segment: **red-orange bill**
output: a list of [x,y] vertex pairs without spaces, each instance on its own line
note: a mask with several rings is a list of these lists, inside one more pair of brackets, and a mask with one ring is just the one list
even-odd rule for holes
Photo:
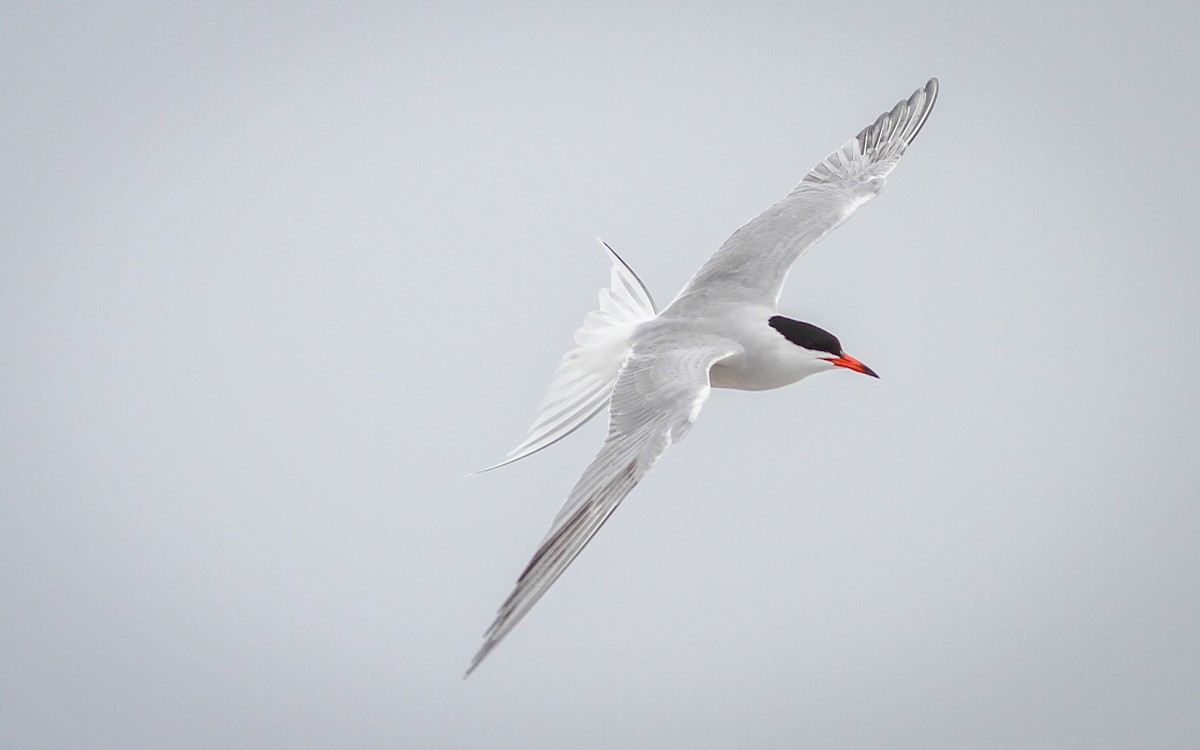
[[860,361],[853,357],[844,353],[840,356],[826,359],[837,366],[846,368],[878,379],[879,377],[873,370]]

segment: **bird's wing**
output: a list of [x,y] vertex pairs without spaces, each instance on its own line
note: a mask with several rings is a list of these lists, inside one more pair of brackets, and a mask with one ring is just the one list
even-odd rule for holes
[[581,476],[507,600],[501,606],[466,674],[470,674],[534,605],[586,545],[621,502],[671,444],[685,437],[710,392],[709,371],[714,363],[737,352],[732,342],[714,337],[709,340],[690,340],[686,349],[645,343],[636,346],[618,376],[611,400],[609,432],[602,448]]
[[790,267],[800,255],[853,214],[857,208],[880,192],[887,177],[922,127],[934,105],[938,90],[938,80],[934,79],[899,103],[814,167],[788,195],[737,230],[693,277],[672,305],[678,309],[716,294],[726,300],[775,305]]

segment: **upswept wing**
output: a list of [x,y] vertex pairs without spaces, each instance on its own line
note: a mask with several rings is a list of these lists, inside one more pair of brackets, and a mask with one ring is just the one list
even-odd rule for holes
[[485,641],[464,676],[468,676],[527,613],[581,551],[626,496],[671,444],[685,437],[710,392],[709,371],[713,364],[737,351],[729,342],[714,338],[708,341],[691,341],[686,349],[647,345],[635,347],[617,379],[610,406],[610,427],[605,443],[576,484],[539,547],[485,635]]
[[790,267],[800,255],[853,214],[862,205],[882,190],[885,180],[922,127],[934,105],[938,90],[937,78],[903,100],[814,167],[786,197],[737,230],[701,268],[670,307],[679,309],[714,295],[726,300],[775,306]]

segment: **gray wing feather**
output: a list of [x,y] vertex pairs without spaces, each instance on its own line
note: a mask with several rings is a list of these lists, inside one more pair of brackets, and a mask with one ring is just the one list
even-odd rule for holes
[[576,484],[539,547],[484,636],[485,640],[464,676],[470,674],[528,612],[582,550],[627,495],[669,446],[687,433],[710,392],[709,369],[716,362],[735,352],[728,343],[715,340],[686,348],[643,353],[635,349],[618,376],[610,407],[610,429],[604,444]]
[[883,114],[851,140],[817,164],[787,196],[736,231],[702,267],[670,306],[679,310],[715,295],[725,300],[775,305],[789,270],[800,255],[853,214],[857,208],[883,190],[885,179],[923,126],[934,105],[938,90],[937,79],[932,80]]

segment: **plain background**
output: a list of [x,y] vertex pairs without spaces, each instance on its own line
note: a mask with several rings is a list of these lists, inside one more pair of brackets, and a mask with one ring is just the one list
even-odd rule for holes
[[[15,748],[1197,748],[1200,744],[1200,385],[1197,225],[1198,11],[1186,3],[1019,2],[531,3],[4,3],[0,25],[0,198],[0,746]],[[816,162],[934,74],[943,84],[938,108],[881,195],[801,261],[783,295],[783,312],[832,330],[882,381],[837,372],[769,393],[716,392],[687,440],[669,452],[555,588],[467,683],[460,678],[487,624],[602,436],[602,419],[553,449],[499,472],[465,478],[518,443],[558,359],[608,275],[597,234],[621,252],[664,304],[734,228],[785,193]]]

